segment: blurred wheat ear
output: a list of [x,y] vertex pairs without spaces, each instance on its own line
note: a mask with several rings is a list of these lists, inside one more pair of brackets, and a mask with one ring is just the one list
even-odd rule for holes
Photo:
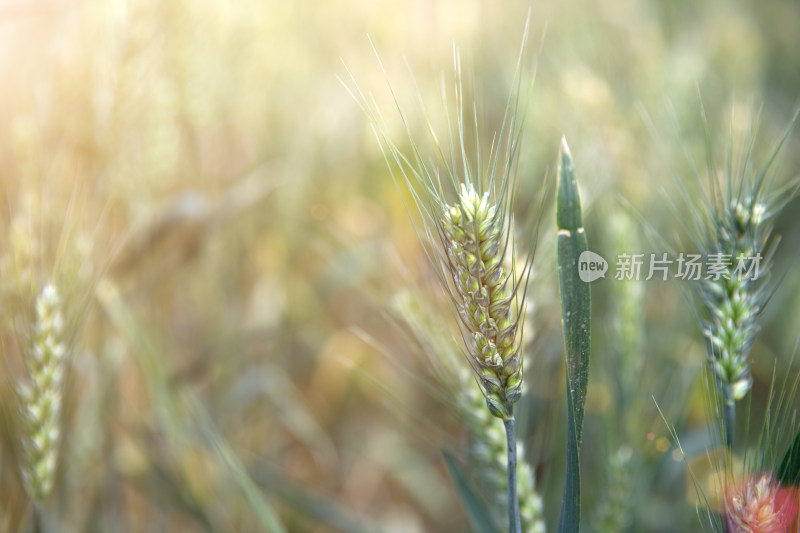
[[[436,313],[421,290],[407,289],[393,297],[392,307],[400,320],[408,326],[414,343],[419,345],[424,352],[423,356],[434,379],[431,389],[444,392],[444,400],[463,420],[470,444],[467,456],[468,469],[476,478],[480,490],[490,502],[496,503],[496,509],[484,509],[481,503],[468,504],[468,510],[472,515],[473,530],[488,531],[485,522],[500,524],[505,518],[503,511],[506,500],[506,449],[507,441],[504,429],[500,427],[497,420],[485,406],[485,400],[479,388],[475,386],[473,374],[467,365],[463,365],[456,339],[442,334],[442,328],[436,324]],[[518,494],[520,505],[520,522],[523,531],[530,533],[543,533],[545,529],[543,517],[543,505],[541,496],[537,493],[534,472],[526,460],[521,445],[517,464],[518,476]],[[446,463],[459,490],[467,497],[474,500],[470,493],[476,491],[469,482],[469,476],[462,475],[460,463],[448,452],[444,452]],[[530,342],[530,328],[526,339]]]
[[67,354],[63,331],[64,321],[61,311],[61,302],[57,289],[52,283],[48,283],[42,290],[36,301],[33,329],[29,345],[23,356],[29,380],[19,385],[18,391],[22,414],[24,462],[22,466],[22,477],[26,491],[36,504],[41,504],[50,493],[53,487],[59,449],[63,385]]
[[[608,343],[608,356],[614,376],[614,409],[609,410],[606,421],[614,430],[610,431],[604,468],[607,480],[606,489],[593,513],[592,521],[598,533],[616,533],[622,531],[635,531],[641,518],[643,494],[638,488],[642,485],[646,470],[643,458],[640,435],[645,431],[644,424],[647,417],[643,417],[637,399],[643,392],[644,362],[643,354],[644,330],[645,288],[643,283],[611,283],[608,304],[611,339]],[[638,229],[632,217],[618,206],[614,206],[615,211],[604,212],[603,220],[612,239],[614,250],[636,250],[641,248]]]

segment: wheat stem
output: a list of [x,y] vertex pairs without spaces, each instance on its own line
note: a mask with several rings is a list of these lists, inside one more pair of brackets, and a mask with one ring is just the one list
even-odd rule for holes
[[519,500],[517,492],[517,459],[515,419],[512,417],[503,421],[505,426],[507,442],[507,456],[508,460],[507,471],[507,483],[509,526],[510,533],[521,533],[521,525],[519,504]]
[[44,533],[45,529],[44,530],[40,506],[36,503],[34,503],[33,508],[32,533]]
[[735,402],[729,402],[725,401],[723,408],[724,412],[723,427],[725,442],[725,446],[730,450],[734,450],[734,443],[736,415],[736,406]]
[[774,218],[794,193],[788,187],[782,192],[769,190],[773,165],[796,120],[796,115],[761,169],[757,172],[752,165],[752,151],[755,141],[755,132],[748,138],[746,154],[739,170],[731,166],[733,139],[730,148],[726,184],[718,183],[710,152],[709,157],[711,186],[707,202],[697,209],[698,227],[704,228],[699,238],[706,261],[717,266],[716,275],[709,275],[696,286],[701,299],[704,331],[709,364],[714,374],[720,402],[721,436],[727,449],[734,450],[736,412],[735,404],[748,394],[752,386],[750,351],[759,328],[758,318],[769,301],[772,290],[766,285],[778,240],[773,238]]

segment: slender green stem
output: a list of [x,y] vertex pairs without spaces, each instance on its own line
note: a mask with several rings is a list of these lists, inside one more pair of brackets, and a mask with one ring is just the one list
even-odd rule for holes
[[509,419],[504,419],[507,441],[507,455],[508,459],[507,472],[507,483],[509,526],[510,533],[521,533],[521,525],[518,494],[517,493],[517,463],[516,440],[515,420],[513,417]]
[[39,504],[35,503],[33,505],[33,518],[32,529],[33,533],[44,533],[43,521]]
[[723,407],[724,412],[723,421],[723,429],[725,441],[725,445],[727,449],[732,451],[734,447],[735,424],[736,418],[736,407],[734,402],[725,400]]

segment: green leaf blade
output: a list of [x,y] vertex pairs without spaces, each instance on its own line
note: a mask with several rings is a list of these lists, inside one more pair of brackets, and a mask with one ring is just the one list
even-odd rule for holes
[[783,484],[787,486],[800,486],[800,430],[796,436],[791,447],[787,451],[778,469],[777,476],[778,480]]
[[580,198],[571,155],[566,142],[563,138],[559,160],[556,218],[558,228],[557,243],[559,288],[562,310],[562,326],[565,350],[568,412],[567,429],[567,463],[565,475],[564,493],[559,524],[559,532],[578,532],[580,523],[580,466],[579,459],[590,356],[590,335],[591,303],[589,283],[582,281],[579,275],[579,258],[587,249],[587,242],[582,222]]
[[263,530],[269,533],[287,533],[277,514],[259,488],[251,478],[242,462],[227,442],[214,427],[209,417],[202,409],[198,400],[187,391],[183,395],[184,403],[195,420],[203,434],[209,441],[227,467],[235,482],[243,493]]
[[455,484],[462,502],[467,512],[470,523],[474,532],[479,533],[497,533],[491,512],[485,503],[475,490],[467,474],[453,454],[446,450],[442,450],[443,455],[449,472]]

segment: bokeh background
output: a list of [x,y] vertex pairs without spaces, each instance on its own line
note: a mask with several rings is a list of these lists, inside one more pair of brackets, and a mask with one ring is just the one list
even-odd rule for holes
[[[433,329],[454,344],[454,322],[401,200],[409,195],[393,183],[367,118],[344,85],[373,95],[399,145],[405,141],[388,83],[409,116],[420,118],[419,97],[437,113],[439,77],[453,74],[453,42],[460,48],[463,70],[486,125],[499,125],[513,78],[526,18],[531,10],[525,74],[536,68],[520,159],[517,209],[522,233],[540,216],[538,200],[552,183],[560,137],[568,137],[582,189],[589,247],[609,259],[623,251],[648,253],[688,241],[680,219],[689,214],[674,184],[706,166],[705,122],[720,162],[732,137],[740,148],[754,122],[759,128],[754,158],[759,165],[790,123],[800,95],[800,4],[792,1],[508,1],[157,1],[1,0],[0,5],[0,318],[2,322],[2,440],[0,444],[0,529],[21,532],[30,527],[32,505],[21,487],[17,383],[26,377],[22,359],[34,299],[47,279],[55,279],[64,295],[71,349],[56,486],[43,511],[53,531],[257,531],[274,518],[289,531],[465,531],[469,524],[440,452],[448,448],[469,467],[464,420],[457,416],[437,354],[413,335],[396,301],[409,293],[432,310]],[[712,446],[704,407],[702,335],[682,286],[674,282],[615,282],[610,276],[594,285],[593,355],[583,455],[584,521],[587,531],[697,531],[696,494],[664,419],[674,425],[691,463]],[[520,441],[534,470],[548,529],[554,529],[561,500],[565,405],[551,205],[544,211],[529,301],[526,395],[519,407]],[[775,221],[782,238],[772,279],[786,275],[767,308],[753,353],[752,434],[760,427],[773,373],[790,374],[800,318],[800,278],[792,261],[799,242],[797,202],[789,203]],[[800,173],[800,138],[790,138],[779,162],[777,180],[784,183]],[[694,466],[702,483],[708,460]]]

